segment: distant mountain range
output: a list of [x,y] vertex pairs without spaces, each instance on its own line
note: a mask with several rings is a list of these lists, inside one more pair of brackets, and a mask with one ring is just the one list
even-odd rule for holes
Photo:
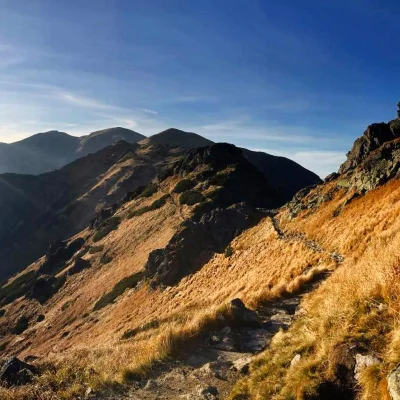
[[54,131],[39,133],[17,142],[8,144],[4,143],[0,143],[0,173],[10,172],[24,174],[38,174],[57,169],[67,164],[76,159],[98,151],[105,147],[122,140],[132,143],[136,143],[146,137],[131,130],[119,127],[93,132],[90,135],[79,137],[72,136],[64,132]]
[[[22,156],[14,157],[8,168],[14,167],[14,172],[24,170],[25,174],[7,173],[0,175],[0,256],[2,260],[0,278],[4,278],[26,266],[43,254],[54,239],[66,239],[88,226],[96,211],[112,206],[138,187],[147,185],[156,180],[163,170],[181,158],[192,148],[212,146],[213,142],[196,134],[174,129],[170,129],[148,138],[135,132],[121,128],[110,128],[78,139],[63,133],[54,131],[35,135],[23,141],[7,146]],[[281,205],[291,199],[296,192],[304,187],[321,182],[318,176],[290,160],[258,152],[242,149],[244,157],[264,175],[277,205]],[[4,166],[9,159],[0,154],[0,163]],[[44,169],[58,169],[40,174],[33,174]]]

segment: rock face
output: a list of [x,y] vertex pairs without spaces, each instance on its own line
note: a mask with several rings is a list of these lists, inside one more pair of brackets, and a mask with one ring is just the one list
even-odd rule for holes
[[237,298],[233,300],[229,303],[229,308],[234,324],[238,324],[236,325],[241,326],[256,328],[261,328],[262,324],[256,312],[251,310],[247,308],[241,300]]
[[392,400],[400,400],[400,366],[398,366],[390,372],[387,378],[388,390]]
[[0,380],[1,384],[6,385],[13,386],[26,384],[31,382],[33,376],[37,374],[38,372],[37,368],[29,364],[22,361],[15,357],[11,357],[6,360],[1,368],[0,373]]
[[385,143],[400,137],[398,120],[394,120],[388,123],[376,123],[369,126],[361,137],[356,140],[351,150],[347,155],[347,159],[344,164],[343,163],[339,169],[339,173],[342,174],[348,172],[356,167],[372,152],[377,149]]
[[354,371],[354,375],[356,380],[359,380],[361,372],[367,367],[379,364],[381,361],[377,358],[369,354],[364,355],[362,354],[357,353],[355,357],[356,362]]
[[216,209],[204,215],[199,222],[195,222],[188,220],[183,223],[180,230],[174,235],[168,244],[164,249],[158,249],[151,252],[145,267],[146,272],[151,281],[154,286],[161,284],[168,286],[175,284],[183,277],[193,272],[211,258],[215,252],[223,252],[232,239],[241,232],[256,223],[262,218],[263,214],[257,211],[253,208],[242,203],[230,207],[226,209]]

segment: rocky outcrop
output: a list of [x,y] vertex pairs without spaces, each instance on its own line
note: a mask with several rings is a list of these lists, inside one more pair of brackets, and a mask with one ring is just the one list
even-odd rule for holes
[[397,366],[397,367],[392,370],[389,374],[387,378],[388,391],[390,395],[392,400],[400,400],[400,365]]
[[361,166],[354,171],[347,179],[349,186],[359,191],[368,191],[384,184],[394,178],[396,179],[400,177],[399,168],[400,170],[400,141],[391,141],[393,142],[386,143],[377,151],[369,155],[364,161]]
[[233,204],[244,202],[256,207],[265,207],[274,208],[284,204],[284,199],[279,193],[271,182],[267,180],[263,173],[259,170],[245,158],[241,149],[226,143],[218,143],[208,147],[195,149],[188,151],[184,158],[178,161],[168,174],[172,174],[184,177],[191,174],[197,182],[202,182],[202,187],[207,188],[211,186],[220,187],[216,190],[214,190],[206,196],[213,204],[213,208],[220,207],[228,207]]
[[229,311],[233,321],[233,323],[239,326],[251,327],[256,328],[261,328],[262,324],[256,312],[247,308],[241,300],[238,298],[233,300],[229,304]]
[[151,252],[145,267],[146,273],[153,286],[162,284],[168,286],[175,284],[183,277],[193,272],[200,267],[210,259],[215,252],[219,253],[223,252],[232,239],[241,232],[256,223],[263,217],[262,213],[243,203],[225,209],[217,209],[203,215],[199,222],[188,220],[182,223],[181,228],[172,238],[168,244],[164,249],[158,249]]
[[385,143],[400,137],[398,120],[394,120],[388,123],[376,123],[369,126],[361,137],[356,140],[351,150],[347,155],[347,159],[344,164],[341,165],[338,172],[342,174],[354,169],[372,152],[380,147]]
[[77,238],[69,243],[65,241],[56,240],[50,247],[46,255],[45,261],[42,265],[39,270],[40,273],[44,274],[57,272],[57,270],[64,266],[64,265],[77,251],[81,249],[85,242],[84,238]]
[[12,386],[23,385],[31,382],[34,375],[37,375],[38,371],[36,367],[20,360],[16,357],[11,357],[6,360],[1,368],[0,373],[0,383],[3,385]]

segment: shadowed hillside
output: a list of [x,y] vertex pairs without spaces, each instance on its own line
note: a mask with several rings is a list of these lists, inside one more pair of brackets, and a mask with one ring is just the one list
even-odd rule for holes
[[8,144],[0,143],[0,173],[5,173],[38,174],[57,169],[80,157],[93,153],[120,140],[124,140],[131,143],[135,143],[143,139],[143,135],[127,129],[117,127],[94,132],[87,136],[79,137],[71,136],[66,133],[57,131],[51,131],[34,135],[18,142]]

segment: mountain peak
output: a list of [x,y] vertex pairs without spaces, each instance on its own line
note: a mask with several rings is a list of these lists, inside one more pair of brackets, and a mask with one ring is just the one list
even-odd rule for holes
[[149,144],[168,145],[177,146],[185,148],[193,148],[209,146],[215,143],[195,133],[185,131],[174,128],[169,128],[165,130],[146,139],[141,142],[141,144]]

